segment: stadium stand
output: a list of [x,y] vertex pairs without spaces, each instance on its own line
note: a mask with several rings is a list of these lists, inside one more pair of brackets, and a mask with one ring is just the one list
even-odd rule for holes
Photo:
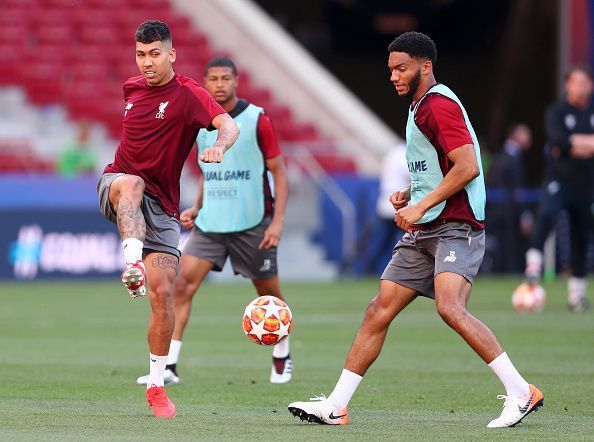
[[[137,72],[130,46],[135,30],[139,23],[149,18],[159,19],[168,23],[173,30],[174,44],[178,51],[178,59],[175,64],[177,72],[200,80],[204,64],[213,54],[207,36],[197,30],[186,16],[176,11],[169,0],[0,0],[0,63],[5,67],[0,82],[0,87],[20,87],[25,91],[28,102],[39,108],[57,105],[65,108],[71,121],[88,120],[104,124],[110,137],[118,140],[121,131],[122,83]],[[249,73],[242,73],[240,95],[266,108],[276,127],[280,140],[290,149],[291,143],[325,140],[314,124],[299,122],[288,107],[278,102],[268,89],[255,86],[250,79]],[[326,142],[322,150],[314,153],[324,168],[332,172],[353,172],[357,168],[353,160],[340,154],[331,143]],[[33,161],[22,161],[19,153],[17,157],[3,165],[3,170],[10,164],[37,164]],[[21,148],[8,150],[3,148],[3,152],[21,152]],[[29,150],[26,155],[35,155],[35,150]]]

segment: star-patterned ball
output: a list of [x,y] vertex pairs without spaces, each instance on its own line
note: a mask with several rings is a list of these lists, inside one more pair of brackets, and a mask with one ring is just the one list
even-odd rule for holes
[[254,342],[260,345],[275,345],[285,339],[289,334],[292,328],[292,314],[290,309],[284,301],[274,296],[261,296],[249,303],[244,312],[243,319],[243,329],[246,335]]

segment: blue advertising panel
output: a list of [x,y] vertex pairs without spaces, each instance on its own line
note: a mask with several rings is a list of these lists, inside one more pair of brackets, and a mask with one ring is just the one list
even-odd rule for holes
[[115,225],[108,222],[96,210],[34,209],[0,209],[2,224],[0,231],[0,246],[3,264],[0,268],[0,279],[13,279],[28,280],[40,278],[65,278],[96,277],[117,275],[122,271],[124,264],[120,238]]

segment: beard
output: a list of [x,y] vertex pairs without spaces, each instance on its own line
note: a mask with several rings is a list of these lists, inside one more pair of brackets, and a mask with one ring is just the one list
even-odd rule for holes
[[408,98],[413,98],[419,87],[421,82],[421,76],[420,69],[418,69],[416,73],[411,80],[409,84],[409,88],[408,92],[404,96]]

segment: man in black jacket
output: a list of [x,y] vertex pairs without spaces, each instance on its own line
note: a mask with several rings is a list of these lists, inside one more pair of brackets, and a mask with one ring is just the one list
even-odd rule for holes
[[553,104],[548,108],[546,118],[548,167],[546,172],[536,225],[531,247],[527,252],[525,276],[529,282],[537,283],[540,279],[542,267],[542,249],[546,238],[553,226],[559,213],[564,209],[569,217],[571,240],[571,275],[568,282],[568,304],[571,311],[582,311],[588,309],[590,305],[585,296],[587,285],[587,249],[589,237],[594,221],[594,104],[591,99],[594,87],[591,71],[586,67],[574,67],[567,73],[565,81],[566,95],[564,99]]

